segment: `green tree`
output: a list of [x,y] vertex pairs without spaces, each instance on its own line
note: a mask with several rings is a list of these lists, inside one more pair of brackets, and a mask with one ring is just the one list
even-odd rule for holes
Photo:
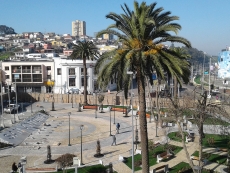
[[104,53],[97,62],[95,68],[95,73],[98,74],[98,84],[101,86],[106,86],[111,79],[115,79],[117,86],[117,90],[119,90],[124,86],[125,95],[127,98],[127,92],[131,81],[126,71],[131,70],[135,74],[137,83],[140,113],[139,115],[141,139],[142,159],[142,172],[149,172],[148,147],[148,137],[147,128],[146,111],[145,88],[145,77],[147,77],[152,85],[152,73],[156,72],[159,78],[164,79],[164,72],[168,71],[171,75],[176,77],[181,84],[182,80],[188,81],[185,74],[188,70],[189,63],[177,57],[174,51],[165,48],[164,43],[167,42],[177,42],[189,47],[191,46],[189,41],[184,38],[177,36],[173,36],[172,33],[176,33],[181,29],[181,25],[172,22],[179,19],[177,16],[170,16],[171,12],[163,12],[164,8],[156,8],[156,2],[148,5],[144,2],[140,4],[135,0],[133,12],[130,10],[127,5],[121,6],[124,14],[109,13],[106,18],[112,19],[115,23],[111,25],[106,29],[99,32],[98,37],[105,33],[116,35],[122,43],[122,46],[111,52]]
[[12,27],[8,27],[5,25],[0,25],[0,34],[16,34],[16,33]]
[[87,75],[86,60],[94,60],[96,56],[97,58],[99,57],[99,53],[97,48],[96,47],[93,42],[84,40],[86,41],[77,41],[76,45],[73,48],[73,53],[71,54],[71,58],[74,59],[81,59],[83,60],[84,78],[84,105],[88,105],[87,96]]

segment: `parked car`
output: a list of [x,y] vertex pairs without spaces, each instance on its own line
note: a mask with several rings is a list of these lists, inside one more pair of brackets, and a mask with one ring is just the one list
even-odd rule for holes
[[75,88],[72,88],[68,90],[68,94],[73,94],[71,93],[75,94],[79,94],[79,89]]
[[4,108],[4,112],[7,113],[13,113],[20,109],[20,105],[13,104],[9,104],[9,106],[8,104],[6,108]]

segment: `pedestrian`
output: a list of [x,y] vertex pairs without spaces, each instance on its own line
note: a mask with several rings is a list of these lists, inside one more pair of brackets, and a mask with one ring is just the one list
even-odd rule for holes
[[218,94],[216,97],[216,100],[218,100]]
[[12,166],[12,170],[13,172],[17,172],[17,168],[18,169],[15,162],[13,162]]
[[118,123],[117,122],[116,127],[117,134],[119,134],[119,132],[120,124]]
[[113,141],[111,145],[112,147],[114,143],[116,146],[116,137],[114,133],[113,137]]

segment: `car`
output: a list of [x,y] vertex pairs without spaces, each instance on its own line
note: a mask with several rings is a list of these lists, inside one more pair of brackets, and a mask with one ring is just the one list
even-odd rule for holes
[[9,104],[9,106],[8,104],[6,108],[4,108],[4,112],[6,113],[10,113],[10,114],[15,112],[20,109],[20,105],[13,104]]
[[210,92],[215,93],[220,93],[219,89],[214,89]]
[[68,90],[68,93],[71,94],[79,94],[79,89],[75,88],[72,88]]

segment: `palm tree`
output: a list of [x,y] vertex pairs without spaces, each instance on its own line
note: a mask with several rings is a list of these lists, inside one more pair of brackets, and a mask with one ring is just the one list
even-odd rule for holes
[[71,54],[71,58],[74,59],[81,59],[83,60],[83,64],[84,80],[84,103],[82,104],[86,105],[88,104],[87,97],[87,75],[86,60],[93,60],[98,58],[99,57],[99,53],[97,48],[96,47],[93,42],[84,40],[86,41],[77,41],[76,45],[73,48],[73,53]]
[[147,77],[152,85],[152,74],[155,70],[159,78],[164,79],[164,71],[167,71],[181,82],[187,76],[183,73],[187,71],[188,63],[178,58],[174,52],[166,48],[163,44],[165,42],[177,42],[189,47],[191,46],[189,41],[181,37],[171,35],[172,32],[176,33],[181,29],[181,25],[171,22],[179,18],[175,16],[170,16],[171,12],[162,12],[164,8],[155,8],[156,2],[148,5],[143,1],[140,5],[136,0],[134,3],[134,11],[131,11],[125,3],[122,7],[124,14],[119,15],[115,13],[110,13],[105,17],[111,19],[116,23],[111,25],[106,29],[99,32],[98,35],[99,36],[105,33],[115,35],[121,40],[122,46],[110,52],[104,53],[97,62],[95,68],[95,73],[98,74],[98,84],[107,86],[112,77],[116,82],[119,90],[125,83],[124,91],[127,98],[127,92],[131,81],[127,74],[127,70],[131,71],[135,74],[138,88],[139,107],[140,111],[139,117],[141,138],[142,160],[142,169],[144,173],[149,172],[148,136],[147,129],[146,110],[145,87],[145,77]]

